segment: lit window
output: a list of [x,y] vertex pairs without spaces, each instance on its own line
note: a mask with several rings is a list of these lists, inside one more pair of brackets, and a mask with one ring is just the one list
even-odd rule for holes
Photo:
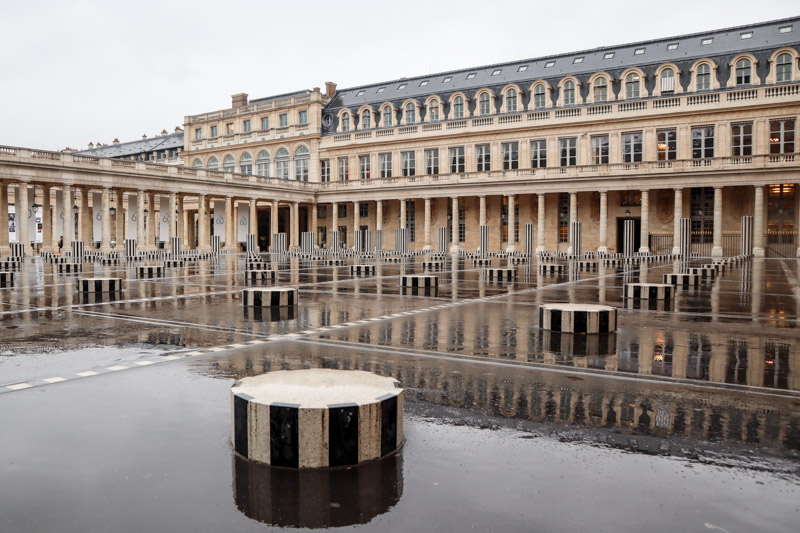
[[452,77],[450,76],[448,76],[443,79],[442,83],[449,83],[452,79]]
[[645,52],[646,48],[638,48],[634,50],[634,55],[643,55]]
[[615,54],[615,52],[608,52],[604,54],[603,59],[605,60],[613,58]]
[[670,51],[677,50],[679,46],[679,43],[671,43],[667,45],[667,50]]
[[795,118],[788,118],[784,119],[770,120],[770,154],[774,155],[779,154],[791,154],[795,152]]
[[429,104],[428,109],[428,121],[435,121],[439,120],[439,104],[436,99]]
[[356,95],[357,97],[361,96],[365,94],[365,92],[366,91],[363,90],[359,91]]
[[382,87],[377,90],[377,93],[381,93],[384,92],[385,88],[386,87]]
[[466,78],[467,80],[471,80],[471,79],[475,78],[476,74],[474,73],[469,73]]
[[550,68],[554,66],[556,62],[554,61],[547,61],[545,64],[544,68]]
[[227,123],[226,126],[226,135],[233,135],[234,133],[234,127],[233,123]]
[[740,34],[740,39],[744,40],[747,39],[751,39],[753,35],[753,33],[751,32],[743,32],[741,33]]
[[657,131],[657,153],[659,161],[668,161],[677,159],[677,133],[675,129],[666,129]]
[[583,62],[584,58],[582,55],[581,57],[577,57],[573,59],[573,64],[579,64]]
[[783,34],[786,33],[792,32],[793,28],[793,26],[791,25],[787,25],[785,26],[781,26],[779,29],[779,33]]
[[422,81],[419,85],[419,87],[424,87],[429,83],[428,80],[424,80],[426,81]]
[[501,69],[495,69],[491,74],[491,76],[495,76],[499,75],[502,71]]
[[404,84],[399,85],[397,89],[398,90],[402,90],[406,88],[407,84],[403,83]]
[[713,44],[713,38],[706,38],[701,40],[701,46],[707,46]]
[[528,65],[523,65],[519,67],[518,66],[517,72],[524,72],[528,69]]

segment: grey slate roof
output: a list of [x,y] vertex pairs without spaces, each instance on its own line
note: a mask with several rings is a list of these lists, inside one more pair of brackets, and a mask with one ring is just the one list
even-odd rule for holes
[[[518,83],[524,89],[536,80],[612,70],[619,71],[628,67],[658,64],[725,55],[768,48],[775,49],[785,46],[797,46],[800,42],[800,17],[791,18],[737,27],[615,46],[606,47],[446,72],[384,82],[340,90],[327,108],[334,110],[348,107],[354,111],[366,104],[372,105],[412,98],[423,99],[432,94],[444,94],[512,83]],[[779,27],[793,25],[792,32],[780,34]],[[740,39],[741,32],[752,31],[752,39]],[[701,45],[701,41],[706,38],[713,38],[713,45]],[[672,43],[678,43],[678,49],[669,51],[666,47]],[[636,48],[646,48],[643,55],[634,55]],[[613,59],[603,59],[604,54],[614,52]],[[547,61],[555,61],[554,67],[544,68]],[[572,62],[577,57],[584,57],[579,65]],[[490,75],[497,69],[501,69],[501,74],[494,76]],[[442,83],[447,76],[453,77],[449,83]],[[466,79],[470,73],[475,73],[474,79]],[[420,88],[420,83],[426,80],[429,84]],[[526,65],[527,69],[521,73],[518,69]],[[376,93],[382,87],[386,87],[382,93]],[[403,90],[398,88],[402,84],[407,84]],[[363,90],[363,95],[357,96]]]
[[269,101],[287,98],[295,96],[300,96],[312,93],[310,90],[301,90],[296,92],[287,93],[249,100],[248,104],[261,103]]
[[110,158],[115,158],[156,151],[175,149],[184,147],[184,132],[176,132],[171,134],[135,141],[123,143],[85,150],[77,152],[79,154]]

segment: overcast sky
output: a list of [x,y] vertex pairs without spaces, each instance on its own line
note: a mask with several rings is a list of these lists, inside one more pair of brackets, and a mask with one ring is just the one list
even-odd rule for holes
[[800,13],[798,0],[773,0],[765,4],[751,0],[649,2],[621,0],[612,3],[595,1],[515,2],[412,0],[385,3],[378,1],[215,1],[48,1],[4,2],[0,19],[0,144],[56,150],[66,147],[85,148],[88,142],[130,141],[181,125],[185,116],[230,107],[230,95],[243,91],[253,98],[322,86],[329,80],[346,87],[454,69],[790,17]]

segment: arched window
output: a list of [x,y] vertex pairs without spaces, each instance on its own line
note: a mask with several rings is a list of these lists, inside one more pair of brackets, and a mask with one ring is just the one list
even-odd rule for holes
[[675,73],[671,68],[667,68],[662,71],[660,76],[661,84],[661,94],[669,94],[674,92],[675,86]]
[[593,94],[593,99],[595,103],[602,103],[607,101],[607,80],[603,77],[601,77],[596,79],[594,83]]
[[751,60],[744,58],[746,59],[740,59],[736,64],[736,85],[743,85],[751,83],[751,73],[752,69]]
[[234,170],[235,164],[235,160],[233,156],[232,155],[228,155],[224,158],[223,165],[223,171],[228,172],[233,172]]
[[453,108],[453,119],[464,119],[464,102],[462,96],[458,96],[454,99]]
[[371,113],[369,110],[365,110],[362,114],[361,127],[361,129],[367,129],[371,128]]
[[416,121],[416,116],[415,105],[412,103],[408,103],[405,108],[405,124],[414,124]]
[[563,105],[575,105],[575,85],[573,81],[567,81],[563,87]]
[[287,149],[281,148],[276,155],[276,164],[275,162],[276,176],[277,178],[282,179],[289,180],[289,157],[290,155]]
[[488,93],[482,92],[479,98],[479,113],[481,116],[490,115],[490,97]]
[[306,182],[308,181],[309,167],[309,150],[304,146],[300,146],[295,153],[295,180]]
[[506,112],[517,112],[517,91],[514,89],[509,89],[506,93],[505,99],[506,107]]
[[219,164],[217,158],[212,156],[208,161],[207,165],[207,169],[210,170],[217,170]]
[[432,100],[428,106],[428,121],[439,121],[439,104],[438,100]]
[[708,64],[704,63],[699,66],[697,70],[696,85],[696,90],[700,91],[703,90],[707,90],[711,89],[711,79],[710,68]]
[[393,122],[392,117],[393,110],[392,110],[391,106],[386,106],[383,111],[383,127],[391,127]]
[[248,153],[244,153],[240,158],[240,173],[245,174],[252,174],[252,156]]
[[193,162],[192,167],[195,168],[201,168],[202,166],[202,161],[199,159],[195,159]]
[[784,53],[779,55],[776,61],[776,82],[792,81],[792,59],[789,53]]
[[350,130],[350,114],[348,113],[344,113],[341,118],[341,131],[346,132]]
[[546,108],[546,93],[545,86],[539,83],[534,89],[534,109]]
[[636,73],[630,73],[626,78],[626,99],[639,98],[640,96],[640,76]]
[[262,151],[257,155],[256,166],[256,174],[259,176],[269,176],[270,158],[270,154],[266,151]]

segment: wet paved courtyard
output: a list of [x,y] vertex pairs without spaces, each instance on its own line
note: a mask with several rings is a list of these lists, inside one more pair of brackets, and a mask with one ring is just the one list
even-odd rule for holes
[[[240,295],[245,283],[243,255],[168,269],[164,278],[137,279],[132,267],[86,263],[84,274],[59,274],[39,259],[27,262],[12,285],[0,289],[0,531],[261,531],[277,528],[359,527],[370,531],[797,531],[800,523],[800,336],[798,326],[800,264],[794,260],[751,260],[694,289],[679,289],[673,305],[629,306],[622,293],[625,282],[657,281],[682,265],[670,262],[550,276],[521,265],[515,282],[489,282],[469,260],[447,261],[436,293],[402,294],[399,275],[422,272],[419,256],[396,265],[377,261],[376,275],[352,276],[348,266],[334,267],[293,259],[273,263],[279,274],[275,285],[298,286],[301,304],[292,310],[245,312]],[[398,454],[362,467],[316,472],[289,472],[250,464],[234,454],[231,444],[229,388],[239,378],[276,370],[318,367],[365,370],[398,378],[406,388],[406,444]],[[619,308],[617,332],[589,337],[539,330],[538,306],[544,302],[605,303]],[[126,277],[126,290],[112,299],[77,294],[76,276]]]

